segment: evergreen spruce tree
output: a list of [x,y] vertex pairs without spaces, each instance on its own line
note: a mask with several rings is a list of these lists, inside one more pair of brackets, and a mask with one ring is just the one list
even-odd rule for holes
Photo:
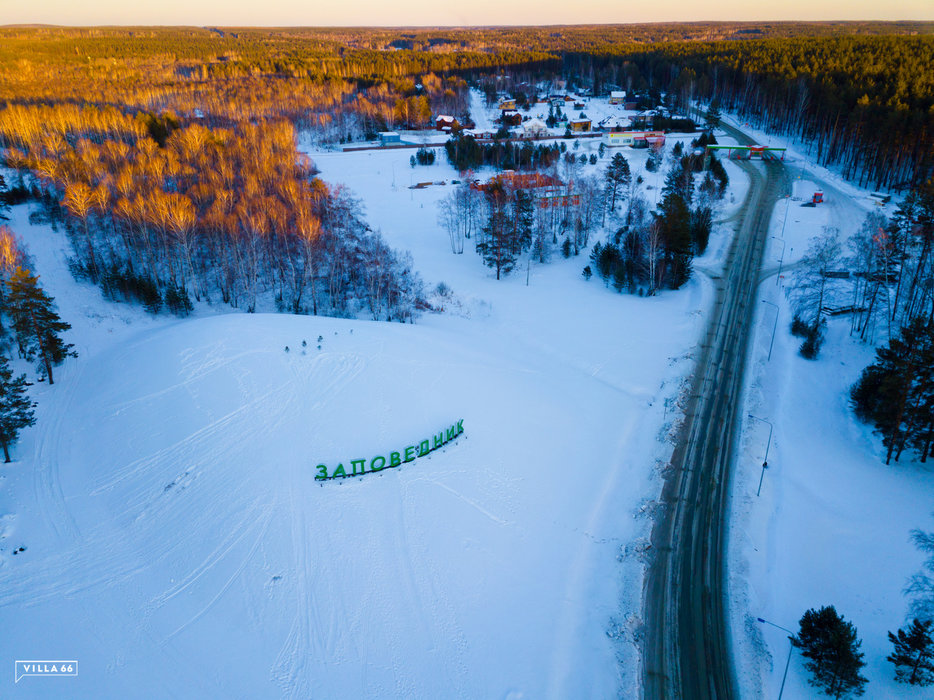
[[12,322],[21,356],[28,360],[35,361],[40,375],[47,377],[50,384],[54,383],[52,367],[61,364],[68,356],[78,356],[72,349],[73,345],[64,342],[60,335],[72,326],[60,319],[56,312],[53,299],[42,290],[38,283],[38,277],[33,275],[28,270],[18,267],[7,284],[9,289],[7,300],[7,310]]
[[710,104],[705,115],[705,128],[710,132],[719,125],[720,121],[719,100],[714,99]]
[[670,289],[679,289],[690,277],[693,252],[690,209],[682,196],[675,192],[668,192],[659,206],[660,214],[658,214],[664,252],[665,281]]
[[631,172],[627,161],[622,153],[617,152],[613,157],[605,173],[607,198],[609,198],[609,207],[611,211],[615,211],[616,200],[621,191],[625,192],[631,180]]
[[19,433],[23,428],[33,425],[35,421],[33,409],[35,405],[29,398],[26,389],[29,384],[24,373],[14,379],[12,370],[6,357],[0,354],[0,437],[6,464],[11,461],[9,449],[10,445],[16,442]]
[[486,225],[481,228],[483,236],[476,244],[476,250],[482,257],[486,266],[496,269],[496,280],[500,279],[502,274],[508,274],[515,266],[521,246],[517,240],[517,232],[506,213],[506,194],[502,186],[498,183],[486,190],[489,215]]
[[0,220],[7,220],[9,217],[5,215],[9,211],[8,190],[5,180],[1,174],[0,177]]
[[802,650],[802,655],[809,660],[805,666],[812,675],[808,682],[828,695],[838,699],[851,695],[862,695],[868,680],[858,672],[866,664],[862,659],[864,655],[858,651],[861,644],[854,626],[840,617],[833,606],[825,606],[818,610],[810,609],[801,617],[799,633],[790,639],[792,644]]
[[923,462],[932,451],[932,407],[934,403],[934,325],[917,317],[884,347],[877,349],[876,362],[865,368],[860,378],[851,390],[851,400],[856,415],[863,420],[873,423],[887,449],[886,464],[894,457],[897,463],[905,445],[915,445]]
[[931,636],[932,621],[920,621],[916,617],[907,629],[899,629],[896,634],[888,633],[889,639],[894,646],[894,652],[886,658],[895,665],[895,678],[897,682],[920,686],[926,686],[934,684],[934,641]]
[[911,576],[904,591],[910,599],[910,613],[915,617],[922,620],[934,620],[934,533],[916,529],[911,531],[911,539],[920,552],[926,556],[922,569]]
[[518,247],[517,253],[530,247],[532,243],[534,224],[534,201],[532,195],[526,190],[518,189],[515,194],[515,203],[514,234],[513,238],[514,242]]

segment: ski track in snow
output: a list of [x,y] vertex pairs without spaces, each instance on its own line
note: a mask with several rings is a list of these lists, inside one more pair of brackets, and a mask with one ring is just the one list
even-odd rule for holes
[[34,491],[39,512],[41,519],[52,527],[60,542],[73,542],[81,535],[77,523],[69,510],[61,484],[59,461],[61,442],[64,436],[62,428],[64,420],[71,415],[84,367],[80,366],[69,379],[64,399],[59,399],[46,419],[50,422],[48,429],[42,432],[42,436],[36,446],[34,457]]
[[[0,623],[11,631],[0,647],[10,653],[35,640],[29,626],[34,613],[60,616],[55,642],[78,647],[83,666],[75,697],[123,696],[142,686],[157,696],[332,697],[606,697],[623,674],[605,628],[620,602],[617,547],[634,533],[631,514],[652,488],[656,402],[688,368],[682,358],[696,335],[697,309],[710,292],[695,284],[687,294],[637,300],[580,279],[581,258],[531,266],[531,287],[518,274],[496,283],[475,256],[451,256],[446,238],[438,235],[434,203],[445,191],[389,191],[388,175],[396,159],[408,170],[408,152],[330,154],[321,164],[372,206],[372,222],[396,248],[411,249],[419,271],[449,281],[472,309],[484,309],[472,319],[430,314],[417,326],[324,318],[235,314],[212,317],[206,307],[186,321],[151,319],[124,306],[118,318],[96,289],[71,281],[59,249],[65,235],[36,227],[39,269],[62,304],[81,303],[71,334],[82,352],[42,400],[43,413],[25,461],[19,501],[38,524],[27,555],[0,569]],[[404,447],[463,417],[468,431],[456,442],[397,470],[316,484],[312,466]],[[449,180],[458,175],[443,163],[424,169],[425,180]],[[645,153],[632,152],[633,173],[642,171]]]
[[[254,525],[253,530],[258,528],[259,532],[248,552],[232,575],[223,584],[218,591],[202,609],[165,637],[164,642],[168,642],[192,624],[198,620],[223,596],[254,556],[265,536],[271,519],[272,508],[266,508],[264,513],[260,516],[258,521],[253,521]],[[202,566],[200,570],[191,574],[184,586],[163,597],[163,601],[167,600],[176,595],[196,581],[217,562],[217,558],[213,561],[206,562],[206,566]],[[221,556],[228,554],[236,543],[245,537],[250,531],[246,527],[239,538]]]

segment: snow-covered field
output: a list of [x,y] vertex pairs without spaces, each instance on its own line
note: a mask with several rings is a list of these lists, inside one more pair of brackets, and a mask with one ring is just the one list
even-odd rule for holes
[[[776,271],[784,247],[784,278],[766,277],[758,289],[759,320],[751,354],[744,414],[756,416],[746,419],[735,466],[730,534],[731,596],[736,664],[744,698],[777,698],[790,649],[787,633],[773,625],[797,632],[799,619],[806,609],[830,605],[857,627],[865,656],[866,698],[923,698],[931,694],[893,682],[893,666],[885,658],[893,650],[886,633],[904,626],[908,600],[901,594],[909,576],[919,569],[923,559],[908,540],[912,528],[934,529],[934,469],[908,458],[886,467],[881,440],[855,418],[848,405],[849,389],[874,357],[873,349],[849,337],[850,317],[831,318],[827,337],[818,360],[809,362],[796,354],[801,340],[790,336],[791,311],[785,291],[792,280],[788,271],[806,252],[809,240],[826,226],[838,228],[843,241],[857,230],[868,211],[879,209],[866,195],[826,170],[809,165],[800,153],[791,152],[794,197],[775,205],[764,269]],[[800,653],[793,651],[784,692],[785,698],[816,698]],[[827,202],[812,208],[802,206],[820,188]],[[767,470],[762,470],[770,429],[773,425]],[[761,496],[755,496],[762,476]]]
[[[58,371],[56,386],[34,385],[38,424],[24,433],[0,481],[0,659],[76,659],[78,678],[13,678],[12,667],[0,683],[1,697],[600,697],[637,695],[642,559],[680,393],[713,295],[710,281],[700,273],[682,291],[648,299],[620,295],[580,276],[587,256],[526,264],[498,283],[471,249],[453,256],[435,210],[456,176],[439,151],[435,166],[410,168],[408,150],[310,151],[324,180],[349,187],[365,204],[367,220],[396,248],[409,250],[429,289],[444,281],[453,291],[444,314],[428,314],[415,325],[244,313],[203,306],[183,322],[104,302],[96,288],[74,282],[67,270],[64,237],[15,209],[11,226],[28,244],[45,287],[55,297],[80,356]],[[749,418],[740,439],[731,521],[731,595],[738,669],[745,697],[776,697],[788,648],[785,632],[755,622],[757,616],[793,630],[805,609],[831,603],[858,627],[868,663],[869,697],[917,697],[892,683],[885,632],[901,626],[907,604],[899,591],[921,560],[907,539],[911,527],[933,528],[934,472],[911,462],[885,467],[877,439],[848,412],[847,391],[873,353],[847,337],[848,319],[834,320],[819,361],[802,360],[788,331],[787,276],[763,279],[759,297],[780,307],[771,361],[767,360],[776,308],[761,302],[744,410],[775,425],[760,498],[756,494],[769,426]],[[791,154],[796,197],[776,205],[765,269],[794,266],[823,225],[851,234],[872,206],[860,192],[797,155]],[[465,434],[427,457],[363,477],[319,484],[315,468],[402,451],[463,418]],[[731,185],[707,254],[695,262],[699,272],[716,272],[728,248],[733,218],[749,184],[737,165],[727,162]],[[646,151],[622,149],[652,203],[665,175],[645,172]],[[784,697],[813,697],[799,654],[794,654]],[[819,187],[828,202],[813,209],[800,206]],[[578,153],[598,153],[599,139],[580,139]],[[613,150],[581,173],[602,173]],[[409,185],[427,181],[449,183],[413,190]]]
[[[639,683],[634,638],[638,634],[644,546],[679,395],[711,300],[711,284],[701,275],[682,291],[648,299],[620,295],[580,276],[586,257],[524,266],[499,283],[471,250],[455,257],[436,221],[436,203],[450,186],[408,190],[411,181],[450,180],[457,175],[443,162],[412,170],[403,151],[312,152],[326,182],[346,184],[365,203],[368,221],[396,247],[409,250],[429,287],[444,280],[454,291],[451,313],[426,315],[415,326],[282,315],[245,315],[205,306],[183,322],[104,302],[95,288],[74,282],[67,271],[63,234],[28,222],[25,208],[16,208],[11,225],[29,246],[45,286],[56,299],[80,355],[57,372],[55,386],[35,385],[38,424],[23,433],[12,464],[0,469],[0,659],[76,659],[78,678],[13,678],[12,668],[0,683],[2,697],[462,697],[543,698],[633,696]],[[316,467],[403,450],[463,418],[464,435],[426,458],[359,478],[317,484]],[[636,173],[644,174],[645,151],[624,150]],[[734,207],[745,186],[735,172]]]

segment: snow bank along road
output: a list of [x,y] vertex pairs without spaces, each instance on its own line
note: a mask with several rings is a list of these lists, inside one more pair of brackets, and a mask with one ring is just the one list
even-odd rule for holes
[[[750,326],[754,315],[753,300],[766,240],[770,213],[788,185],[780,163],[765,163],[764,172],[752,164],[742,163],[751,179],[743,220],[727,259],[724,278],[717,281],[717,299],[703,346],[682,431],[663,490],[664,513],[652,531],[654,558],[645,581],[645,611],[646,631],[643,653],[644,696],[648,698],[728,698],[734,696],[734,682],[730,659],[724,600],[725,563],[724,514],[727,502],[730,471]],[[741,143],[751,143],[749,138],[732,128],[726,130]]]

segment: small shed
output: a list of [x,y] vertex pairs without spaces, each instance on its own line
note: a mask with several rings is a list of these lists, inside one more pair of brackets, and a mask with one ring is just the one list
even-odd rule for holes
[[399,133],[390,131],[390,132],[379,132],[380,145],[384,146],[396,144],[401,144],[401,137]]

